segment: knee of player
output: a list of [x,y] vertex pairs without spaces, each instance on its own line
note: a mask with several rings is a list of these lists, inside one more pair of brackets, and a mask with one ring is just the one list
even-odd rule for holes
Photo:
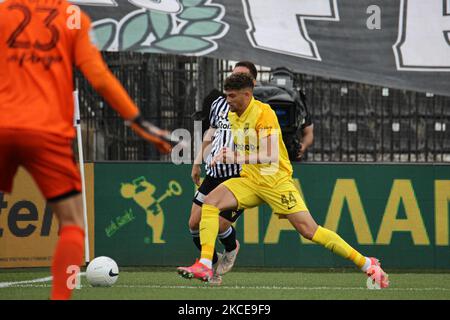
[[189,225],[189,229],[192,230],[198,230],[199,228],[199,223],[200,221],[195,217],[190,217],[188,225]]
[[299,222],[297,221],[293,223],[292,220],[291,222],[297,231],[305,238],[309,240],[312,240],[317,228],[314,228],[314,226],[310,224]]
[[312,239],[314,235],[314,233],[313,232],[309,230],[304,230],[306,231],[301,232],[302,236],[308,240],[312,240]]
[[85,228],[84,218],[74,217],[70,217],[64,216],[66,217],[60,217],[59,220],[59,228],[62,228],[66,226],[76,226],[84,230]]
[[213,206],[218,207],[220,201],[220,197],[214,194],[210,194],[206,196],[204,200],[204,204],[210,205]]
[[312,240],[317,229],[318,228],[310,225],[303,225],[301,229],[300,230],[301,235],[305,238],[309,240]]

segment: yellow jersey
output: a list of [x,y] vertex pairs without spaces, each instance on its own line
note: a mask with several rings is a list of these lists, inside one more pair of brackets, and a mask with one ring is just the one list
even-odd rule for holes
[[233,135],[235,150],[241,156],[257,154],[260,148],[260,139],[270,136],[276,140],[278,144],[278,161],[273,163],[261,164],[254,163],[242,165],[241,177],[246,177],[251,179],[256,183],[262,185],[273,186],[292,177],[292,168],[285,145],[283,141],[281,131],[277,117],[275,113],[269,105],[252,98],[250,104],[240,117],[234,112],[230,111],[228,115]]

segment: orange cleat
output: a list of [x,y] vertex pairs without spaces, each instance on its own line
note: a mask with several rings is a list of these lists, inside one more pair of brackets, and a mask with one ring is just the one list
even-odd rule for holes
[[191,266],[189,267],[178,267],[177,270],[178,274],[179,274],[184,278],[190,279],[195,278],[205,282],[209,282],[213,277],[213,270],[210,268],[201,263],[197,259],[195,263]]
[[370,284],[372,288],[382,289],[390,287],[389,286],[389,276],[382,270],[381,265],[381,264],[378,259],[372,257],[368,259],[372,260],[371,261],[371,266],[367,269],[366,274],[372,281],[371,285],[368,280],[368,287]]

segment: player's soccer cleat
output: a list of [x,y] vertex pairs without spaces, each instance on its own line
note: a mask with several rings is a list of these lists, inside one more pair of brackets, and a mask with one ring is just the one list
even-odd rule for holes
[[221,253],[217,253],[218,259],[216,263],[214,264],[213,265],[213,277],[210,279],[209,284],[215,286],[220,286],[222,282],[222,278],[217,272],[217,268],[222,258],[222,254]]
[[236,260],[237,255],[239,251],[240,245],[237,239],[236,242],[236,247],[233,251],[229,252],[224,251],[224,252],[221,259],[220,259],[218,263],[217,272],[219,275],[223,275],[231,270]]
[[195,278],[205,282],[207,282],[211,280],[213,276],[213,270],[201,263],[197,259],[195,263],[192,266],[188,267],[179,267],[177,268],[177,272],[183,277],[189,279]]
[[373,284],[377,284],[381,288],[387,288],[389,285],[389,276],[382,270],[381,265],[381,264],[378,259],[372,257],[368,259],[372,260],[371,261],[371,266],[367,269],[366,273],[368,277],[372,279]]
[[211,279],[209,280],[209,284],[213,286],[220,286],[222,283],[222,278],[219,274],[215,273],[213,273],[213,275]]

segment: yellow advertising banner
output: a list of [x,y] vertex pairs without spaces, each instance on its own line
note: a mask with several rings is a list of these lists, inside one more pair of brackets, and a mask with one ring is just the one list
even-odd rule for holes
[[[36,184],[28,172],[20,168],[15,178],[12,194],[0,194],[0,268],[32,267],[46,267],[51,266],[52,256],[58,237],[58,222],[39,190]],[[93,178],[94,165],[90,163],[85,165],[86,198],[87,204],[90,250],[90,257],[94,257],[94,215]]]

